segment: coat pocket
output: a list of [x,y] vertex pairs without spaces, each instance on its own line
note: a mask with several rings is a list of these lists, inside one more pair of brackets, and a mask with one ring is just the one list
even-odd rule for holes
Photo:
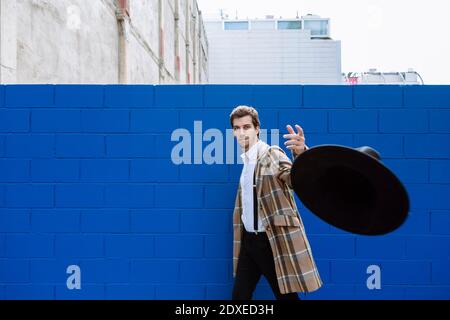
[[297,216],[285,215],[275,215],[271,217],[271,221],[274,226],[285,226],[300,227],[301,225],[299,218]]

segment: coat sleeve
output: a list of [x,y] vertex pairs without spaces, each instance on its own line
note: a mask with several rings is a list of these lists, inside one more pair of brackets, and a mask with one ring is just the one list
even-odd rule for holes
[[[275,150],[277,158],[278,168],[276,175],[279,180],[280,180],[292,189],[291,176],[291,171],[292,163],[299,154],[295,154],[291,153],[292,155],[292,161],[290,160],[284,152],[278,149]],[[305,150],[309,149],[305,144]]]

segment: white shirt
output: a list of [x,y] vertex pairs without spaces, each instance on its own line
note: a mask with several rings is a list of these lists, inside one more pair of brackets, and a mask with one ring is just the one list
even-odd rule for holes
[[257,155],[258,146],[263,142],[259,140],[247,151],[241,154],[242,159],[244,164],[240,179],[241,191],[242,206],[243,208],[241,218],[243,222],[245,229],[250,232],[255,231],[263,231],[265,230],[261,220],[260,216],[258,216],[258,230],[254,230],[254,221],[253,198],[253,180],[254,170],[256,165]]

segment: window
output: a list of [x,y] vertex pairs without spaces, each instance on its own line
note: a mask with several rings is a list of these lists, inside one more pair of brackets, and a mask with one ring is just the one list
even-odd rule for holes
[[304,20],[304,29],[312,30],[311,31],[311,35],[314,36],[324,36],[328,35],[328,20]]
[[285,29],[283,30],[290,29],[301,29],[301,21],[299,20],[295,20],[293,21],[278,21],[278,29]]
[[224,29],[227,30],[248,30],[249,23],[247,22],[249,21],[232,21],[234,22],[229,21],[225,21]]

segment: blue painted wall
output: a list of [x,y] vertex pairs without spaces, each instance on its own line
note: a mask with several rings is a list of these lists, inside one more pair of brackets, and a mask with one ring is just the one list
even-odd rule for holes
[[[325,285],[318,292],[300,296],[306,299],[450,299],[450,86],[130,86],[12,85],[0,87],[0,299],[230,299],[232,284],[232,212],[241,164],[207,165],[174,165],[171,160],[171,150],[178,142],[171,141],[170,134],[177,128],[193,129],[194,120],[202,120],[203,132],[209,128],[228,129],[230,109],[239,104],[251,104],[259,110],[263,128],[284,130],[287,123],[303,125],[308,146],[331,143],[356,147],[367,144],[379,150],[385,164],[397,174],[407,187],[411,200],[410,218],[400,229],[386,236],[364,237],[337,230],[319,220],[299,204],[315,258]],[[81,269],[81,289],[68,290],[66,267],[77,264]],[[370,264],[381,267],[381,289],[368,290],[366,284]],[[256,289],[255,299],[274,298],[267,282],[263,278]]]

